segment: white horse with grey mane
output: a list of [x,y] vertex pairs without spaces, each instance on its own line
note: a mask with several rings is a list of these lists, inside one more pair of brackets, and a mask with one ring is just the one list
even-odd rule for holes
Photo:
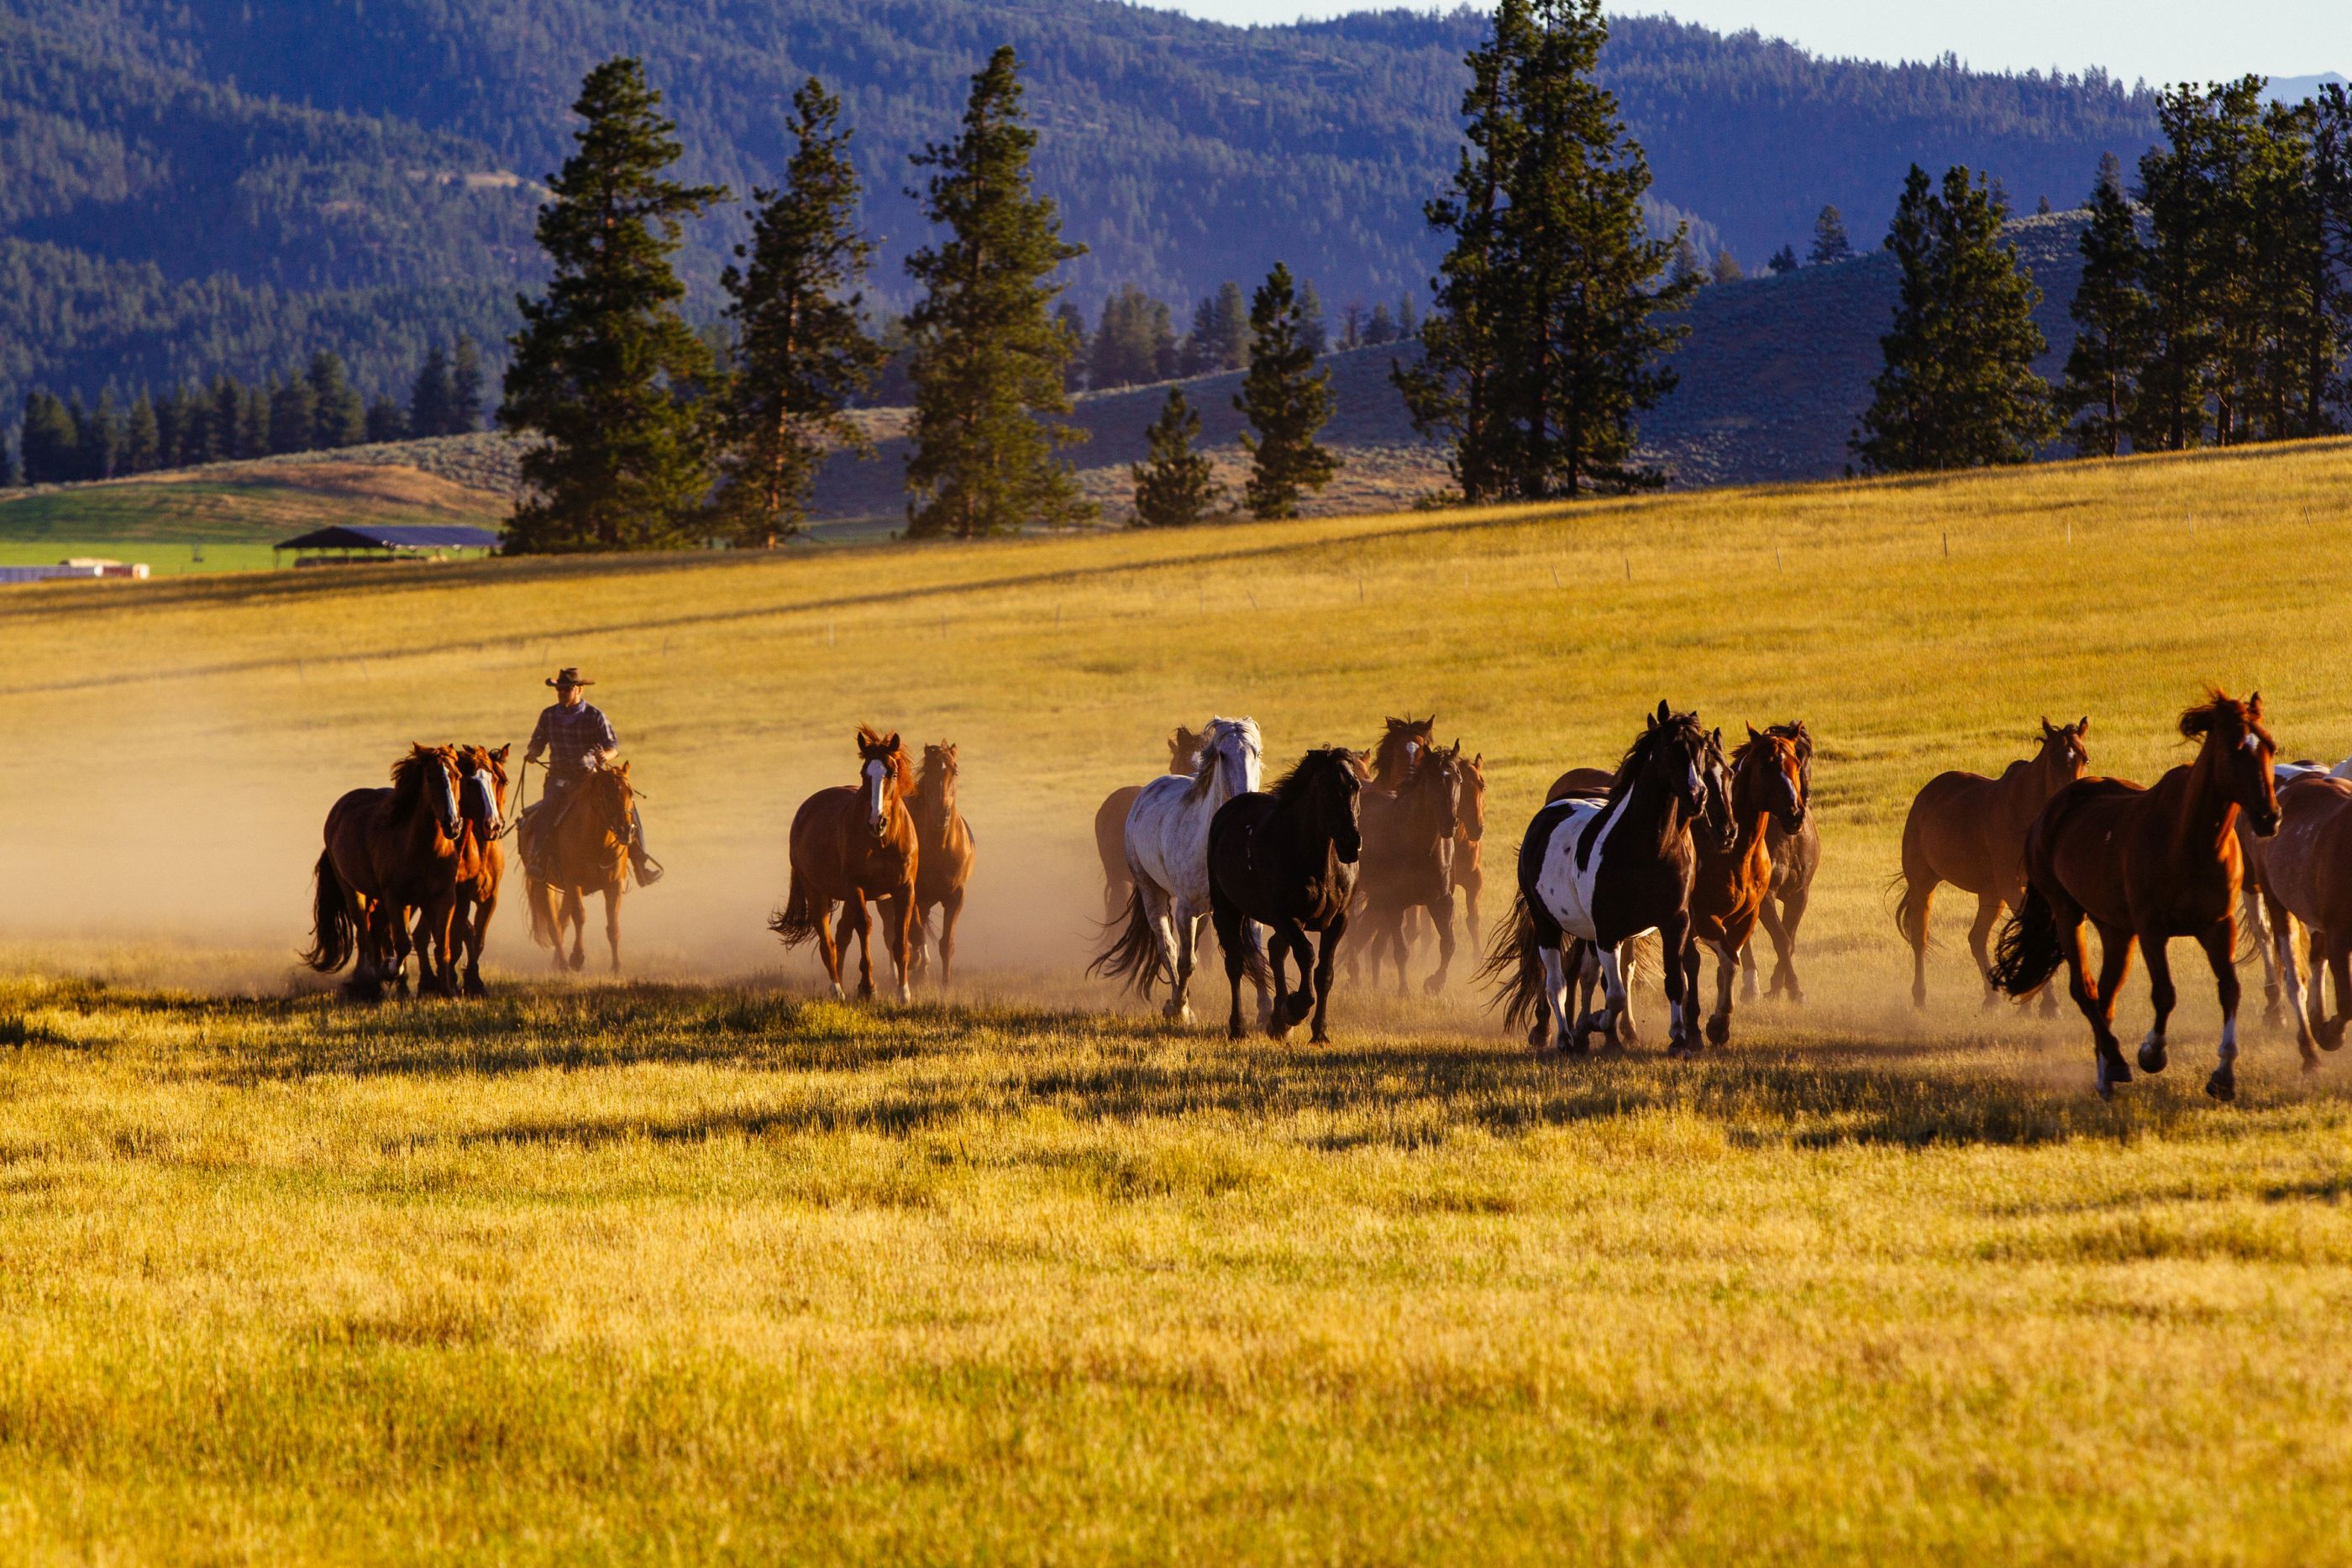
[[[1219,808],[1236,796],[1259,789],[1262,778],[1262,742],[1258,727],[1249,718],[1214,717],[1203,733],[1194,773],[1159,776],[1142,788],[1129,812],[1124,828],[1125,855],[1134,886],[1121,934],[1091,965],[1089,972],[1124,977],[1143,996],[1162,973],[1171,977],[1171,994],[1162,1011],[1171,1019],[1190,1022],[1188,994],[1203,923],[1211,913],[1207,851],[1210,823]],[[1247,968],[1257,988],[1261,1019],[1270,1016],[1272,998],[1263,957],[1257,955]],[[1257,946],[1257,929],[1251,925],[1252,946]]]

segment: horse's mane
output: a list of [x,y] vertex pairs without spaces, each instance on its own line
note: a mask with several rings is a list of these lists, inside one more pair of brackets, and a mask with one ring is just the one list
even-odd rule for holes
[[1695,713],[1670,713],[1665,721],[1650,724],[1635,738],[1621,760],[1606,800],[1609,805],[1614,805],[1628,792],[1657,745],[1671,733],[1684,734],[1696,745],[1703,745],[1705,737]]
[[1336,766],[1361,775],[1356,755],[1342,746],[1312,749],[1296,765],[1266,787],[1266,792],[1284,803],[1291,802],[1308,787],[1315,773]]
[[1217,755],[1213,741],[1218,737],[1220,727],[1254,737],[1257,734],[1254,722],[1246,719],[1235,720],[1213,716],[1199,736],[1198,759],[1187,794],[1188,798],[1197,798],[1205,793],[1217,775]]
[[2209,687],[2205,701],[2183,711],[2178,723],[2181,735],[2190,739],[2201,738],[2222,720],[2233,720],[2244,730],[2260,733],[2267,738],[2267,731],[2262,728],[2259,693],[2248,703],[2229,696],[2215,687]]
[[444,748],[428,747],[421,743],[413,743],[410,752],[395,762],[390,773],[394,792],[393,803],[395,810],[405,810],[415,805],[421,797],[428,764],[439,764]]

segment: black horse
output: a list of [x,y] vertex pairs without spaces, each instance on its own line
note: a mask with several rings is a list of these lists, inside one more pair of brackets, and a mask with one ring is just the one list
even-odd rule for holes
[[[1267,790],[1238,794],[1217,810],[1210,826],[1207,858],[1213,915],[1232,990],[1229,1034],[1238,1040],[1244,1033],[1240,983],[1257,955],[1246,925],[1253,921],[1269,925],[1273,936],[1266,952],[1276,990],[1267,1032],[1279,1040],[1312,1010],[1314,1042],[1328,1041],[1328,1010],[1336,950],[1347,926],[1361,846],[1358,810],[1365,768],[1361,755],[1340,747],[1313,750]],[[1300,987],[1294,996],[1286,986],[1285,956],[1296,956]],[[1309,932],[1321,932],[1320,951],[1310,955]]]

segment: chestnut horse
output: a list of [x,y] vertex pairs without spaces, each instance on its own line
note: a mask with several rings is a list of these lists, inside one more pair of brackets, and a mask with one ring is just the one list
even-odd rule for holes
[[[1915,953],[1914,1005],[1924,1009],[1927,996],[1925,975],[1930,907],[1937,884],[1945,881],[1979,896],[1978,911],[1969,935],[1970,949],[1986,984],[1985,1005],[1993,1005],[1999,994],[1986,942],[2004,905],[2018,907],[2024,892],[2024,841],[2027,830],[2047,801],[2081,776],[2087,764],[2086,716],[2072,726],[2053,727],[2043,717],[2040,747],[2032,759],[2012,762],[1997,780],[1962,770],[1940,773],[1921,789],[1911,806],[1902,838],[1897,925]],[[2053,994],[2044,998],[2044,1012],[2056,1011]]]
[[486,994],[479,968],[488,925],[496,907],[505,863],[504,810],[508,780],[505,765],[511,747],[504,745],[493,750],[475,745],[457,748],[461,773],[461,811],[465,823],[465,843],[456,872],[456,890],[443,959],[451,970],[462,959],[462,992],[477,998]]
[[[2202,742],[2193,761],[2168,770],[2151,789],[2116,779],[2086,778],[2070,784],[2045,805],[2029,829],[2025,848],[2026,894],[2001,933],[1992,977],[2002,991],[2020,997],[2047,983],[2062,961],[2068,967],[2071,994],[2094,1030],[2097,1091],[2103,1100],[2131,1077],[2112,1028],[2115,1004],[2136,944],[2144,951],[2150,979],[2155,1019],[2137,1052],[2142,1071],[2159,1073],[2167,1064],[2165,1029],[2177,998],[2166,946],[2173,936],[2191,936],[2205,949],[2223,1015],[2218,1066],[2207,1082],[2206,1093],[2225,1102],[2235,1097],[2236,1014],[2240,988],[2233,957],[2242,865],[2235,822],[2242,810],[2260,837],[2275,832],[2280,816],[2272,773],[2274,746],[2263,726],[2259,692],[2242,703],[2217,692],[2179,717],[2181,734]],[[2100,932],[2103,957],[2095,991],[2085,982],[2084,919]]]
[[[626,762],[593,768],[569,788],[574,797],[548,827],[541,827],[546,802],[523,818],[518,831],[528,841],[522,853],[530,922],[534,941],[551,950],[554,967],[578,971],[585,965],[585,894],[601,893],[612,968],[616,974],[621,968],[620,909],[628,874],[628,847],[634,832],[635,799]],[[531,847],[541,831],[553,834],[543,857]],[[565,928],[571,930],[570,953],[565,952]]]
[[1400,789],[1424,753],[1433,743],[1435,714],[1420,720],[1391,716],[1384,719],[1384,733],[1371,753],[1370,789],[1392,793]]
[[[1126,857],[1125,831],[1127,817],[1143,787],[1132,784],[1112,790],[1097,810],[1094,825],[1098,854],[1105,878],[1105,923],[1116,922],[1126,908],[1134,887]],[[1168,736],[1170,758],[1166,774],[1190,776],[1196,770],[1202,735],[1181,725]]]
[[1464,763],[1465,782],[1453,861],[1452,886],[1463,894],[1468,940],[1475,948],[1482,941],[1483,841],[1486,785],[1483,768],[1483,751]]
[[[2273,839],[2241,838],[2249,853],[2247,881],[2260,881],[2262,904],[2274,946],[2276,971],[2285,987],[2305,1071],[2317,1070],[2315,1048],[2333,1051],[2340,1047],[2352,1009],[2352,782],[2315,770],[2294,779],[2278,791],[2279,826]],[[2294,939],[2297,921],[2309,932],[2308,997]],[[2323,995],[2322,965],[2334,979],[2336,1014],[2329,1019]]]
[[391,770],[391,787],[350,790],[337,800],[324,821],[324,848],[314,867],[314,925],[311,943],[300,956],[320,974],[354,966],[346,995],[381,1000],[387,979],[397,977],[401,992],[406,992],[404,967],[394,956],[405,944],[404,922],[413,908],[428,923],[443,920],[452,902],[461,827],[455,748],[417,744]]
[[[1776,818],[1768,823],[1765,838],[1771,862],[1770,889],[1759,911],[1760,923],[1774,946],[1776,961],[1766,995],[1786,994],[1790,1002],[1801,1004],[1804,997],[1792,963],[1798,928],[1809,905],[1810,891],[1822,860],[1818,826],[1809,809],[1813,744],[1802,720],[1769,727],[1765,733],[1789,740],[1794,746],[1800,764],[1801,801],[1805,808],[1803,821],[1794,832],[1784,829]],[[1757,965],[1752,936],[1741,951],[1744,1000],[1755,1000],[1758,995]]]
[[1801,766],[1793,741],[1783,736],[1749,727],[1748,740],[1732,753],[1729,801],[1734,837],[1727,846],[1695,836],[1697,855],[1689,905],[1695,945],[1686,953],[1685,991],[1696,998],[1698,985],[1699,946],[1712,948],[1717,958],[1717,1007],[1706,1024],[1706,1040],[1718,1048],[1728,1040],[1734,977],[1739,958],[1769,897],[1773,871],[1766,833],[1775,824],[1792,835],[1806,824]]
[[1365,789],[1360,805],[1362,852],[1357,888],[1368,939],[1365,946],[1376,982],[1384,951],[1393,950],[1400,996],[1407,989],[1407,943],[1404,923],[1408,911],[1426,911],[1435,926],[1440,947],[1440,966],[1424,982],[1425,994],[1436,996],[1446,984],[1455,948],[1453,923],[1454,862],[1461,824],[1466,774],[1458,740],[1452,747],[1424,747],[1397,792]]
[[[913,789],[913,765],[897,732],[885,736],[861,725],[856,738],[860,756],[860,785],[825,788],[806,798],[795,814],[789,835],[790,877],[785,904],[768,923],[788,949],[815,939],[836,1001],[843,998],[842,961],[852,934],[858,939],[859,1000],[873,998],[869,898],[881,904],[884,938],[896,972],[898,1002],[910,1001],[909,972],[917,923],[916,900],[920,852],[918,831],[907,801]],[[828,925],[835,904],[843,906],[837,929]]]
[[919,974],[928,968],[928,912],[935,906],[940,910],[940,984],[949,984],[955,945],[955,930],[974,861],[975,839],[957,806],[958,747],[951,742],[926,746],[910,805],[919,840],[919,860],[915,898],[913,970]]

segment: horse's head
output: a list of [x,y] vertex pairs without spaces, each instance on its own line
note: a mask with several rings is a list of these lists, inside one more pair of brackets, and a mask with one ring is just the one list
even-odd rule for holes
[[1736,832],[1719,732],[1711,735],[1700,727],[1695,713],[1675,714],[1663,699],[1654,714],[1648,716],[1644,731],[1627,756],[1634,776],[1666,795],[1684,821],[1705,829],[1725,847],[1730,847]]
[[503,827],[503,802],[509,781],[505,767],[511,747],[502,746],[494,751],[478,745],[464,745],[457,748],[460,776],[460,810],[462,818],[478,832],[485,842],[496,838]]
[[1191,775],[1197,770],[1202,748],[1205,741],[1205,732],[1192,730],[1180,724],[1169,736],[1170,760],[1168,771],[1172,774]]
[[2203,740],[2200,761],[2211,758],[2230,800],[2244,812],[2256,836],[2268,837],[2276,831],[2280,819],[2273,770],[2275,744],[2262,722],[2262,705],[2259,691],[2242,703],[2216,690],[2210,692],[2208,702],[2183,712],[2179,724],[2183,736]]
[[1769,813],[1784,831],[1794,833],[1804,824],[1807,804],[1802,765],[1795,741],[1775,729],[1759,732],[1749,725],[1747,741],[1733,753],[1732,802],[1739,821]]
[[1483,751],[1463,763],[1465,784],[1460,826],[1462,833],[1466,841],[1475,843],[1483,840],[1486,782],[1483,772]]
[[1801,797],[1809,808],[1810,802],[1811,768],[1814,756],[1814,743],[1804,722],[1801,719],[1769,727],[1765,733],[1780,737],[1790,742],[1795,748],[1800,767]]
[[1394,789],[1417,767],[1423,756],[1433,745],[1434,713],[1423,719],[1387,716],[1383,736],[1375,750],[1371,765],[1373,777],[1386,789]]
[[1363,754],[1339,746],[1310,750],[1297,767],[1272,786],[1272,791],[1282,803],[1301,807],[1307,816],[1313,832],[1328,841],[1341,863],[1356,863],[1362,846],[1359,815],[1361,789],[1370,774]]
[[463,828],[458,785],[459,765],[456,747],[449,746],[430,747],[413,742],[410,753],[394,766],[392,776],[395,792],[419,803],[429,812],[443,836],[454,840],[460,836]]
[[1423,752],[1407,789],[1424,804],[1429,815],[1428,824],[1442,839],[1450,841],[1461,828],[1465,797],[1467,768],[1461,757],[1459,739],[1450,747],[1431,746]]
[[1263,775],[1262,743],[1259,729],[1253,719],[1213,717],[1202,735],[1194,788],[1196,792],[1222,783],[1227,798],[1259,789]]
[[885,736],[866,726],[859,727],[857,743],[861,758],[861,785],[869,831],[878,838],[887,829],[891,806],[910,791],[911,760],[897,731]]
[[955,743],[944,741],[937,744],[926,744],[915,789],[916,795],[936,800],[951,812],[955,807],[959,748]]
[[2053,727],[2045,716],[2041,719],[2042,741],[2033,764],[2042,774],[2047,794],[2055,794],[2060,788],[2082,777],[2089,762],[2085,738],[2090,722],[2086,715],[2071,725]]

